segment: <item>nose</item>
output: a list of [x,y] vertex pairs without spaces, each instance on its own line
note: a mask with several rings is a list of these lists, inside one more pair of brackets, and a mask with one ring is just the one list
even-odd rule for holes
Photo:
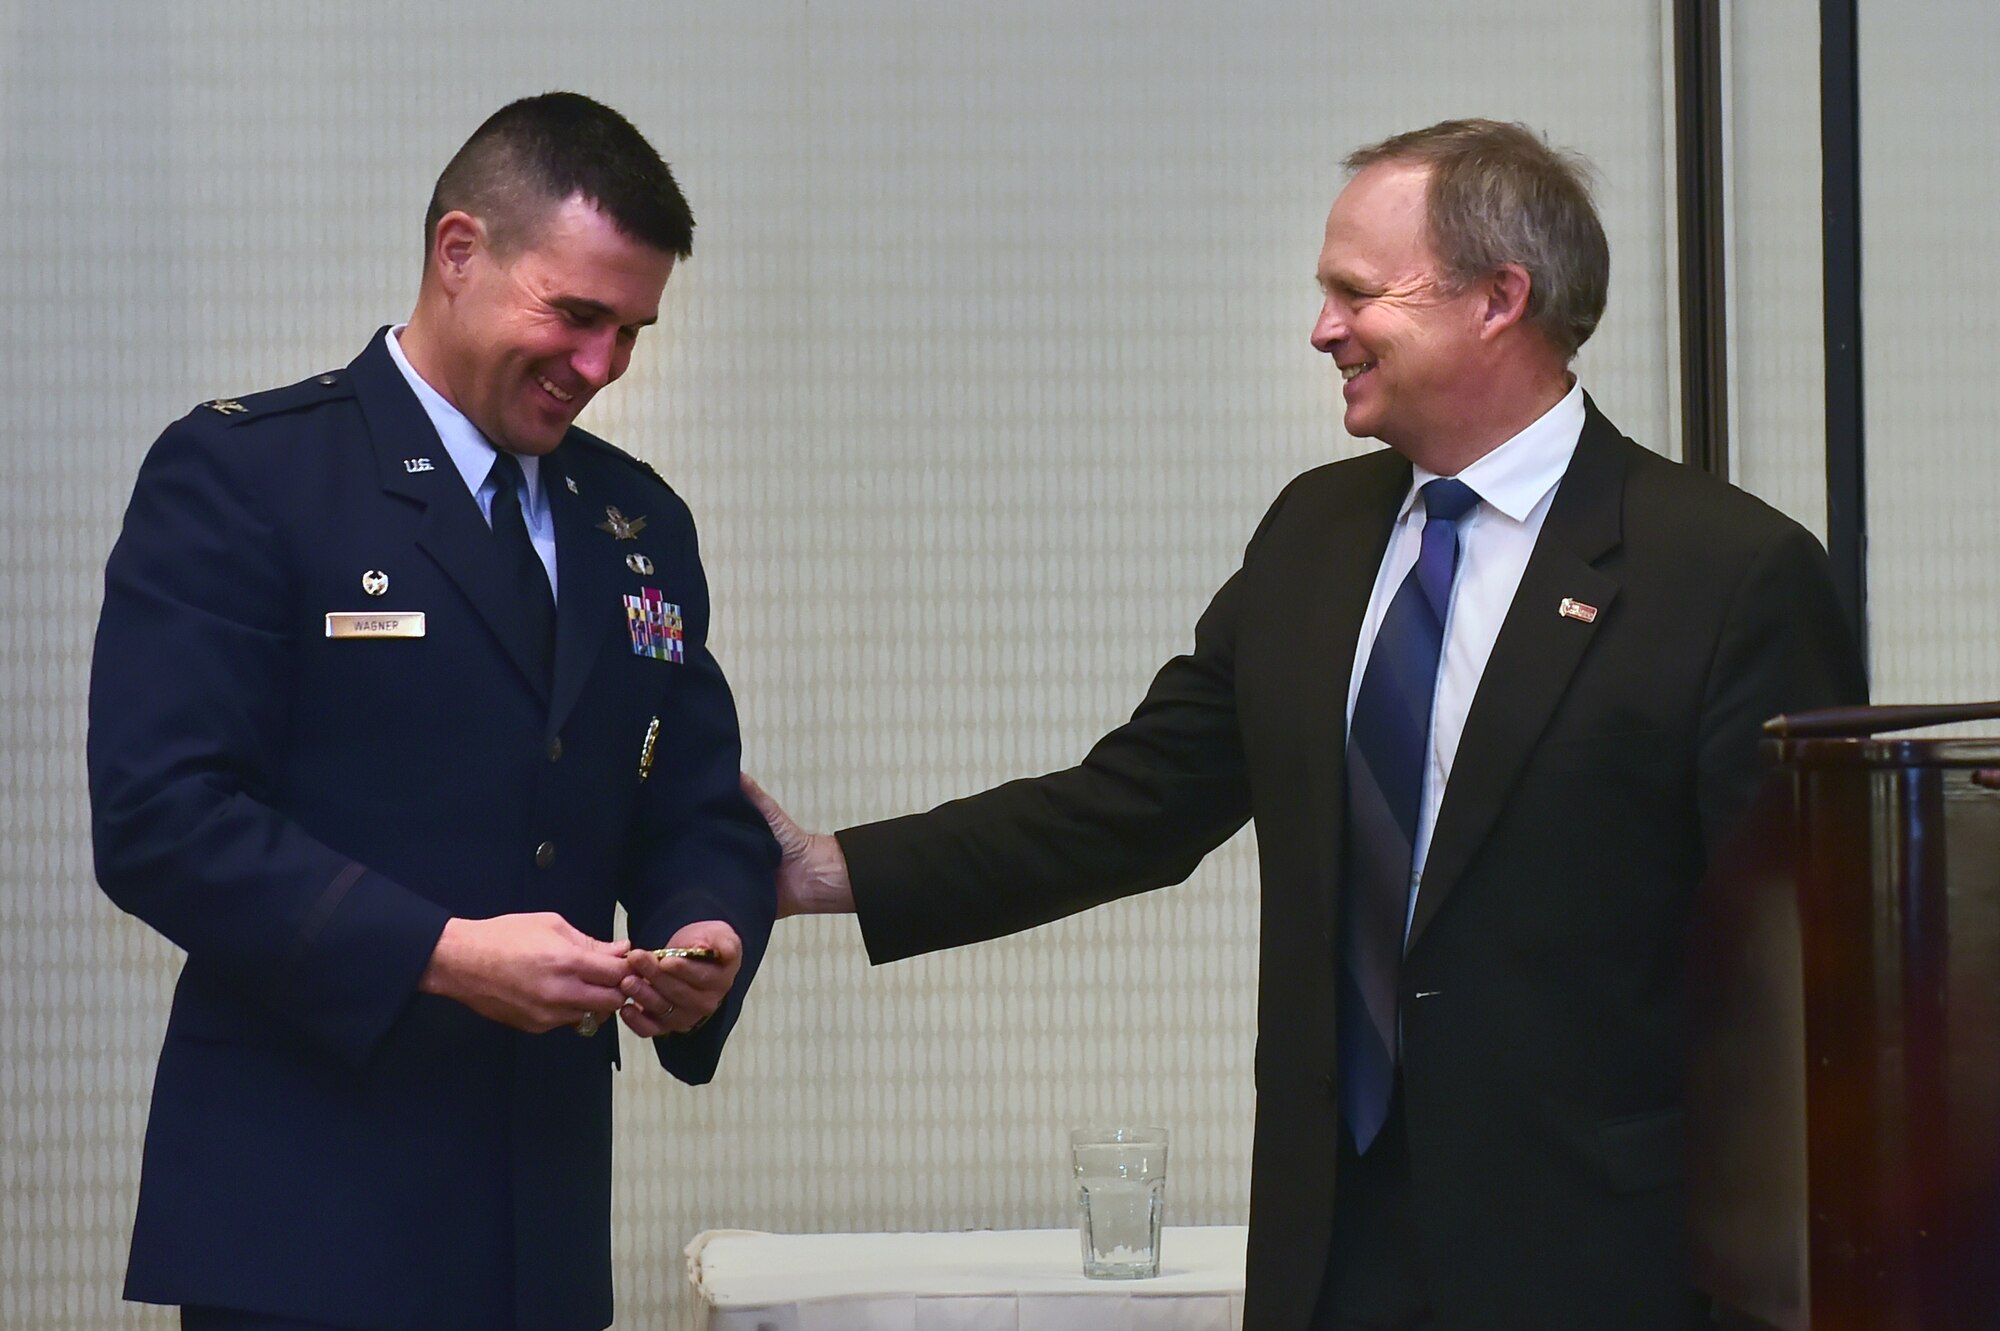
[[623,371],[624,365],[617,329],[604,329],[592,333],[577,349],[571,357],[572,368],[594,393],[616,380]]
[[1324,300],[1310,337],[1311,343],[1317,351],[1330,354],[1347,335],[1346,312],[1330,294]]

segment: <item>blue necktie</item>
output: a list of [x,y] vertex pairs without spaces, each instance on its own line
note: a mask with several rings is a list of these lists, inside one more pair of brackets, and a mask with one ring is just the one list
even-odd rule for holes
[[1416,840],[1445,622],[1458,560],[1458,523],[1479,497],[1459,480],[1437,479],[1421,488],[1426,514],[1418,560],[1394,596],[1378,629],[1355,701],[1347,751],[1347,837],[1340,912],[1340,987],[1337,1032],[1341,1112],[1359,1151],[1365,1152],[1381,1129],[1389,1110],[1399,1045],[1398,996]]
[[524,471],[517,455],[499,450],[489,476],[495,487],[491,508],[491,526],[501,564],[526,626],[526,636],[534,652],[534,665],[540,685],[546,690],[551,679],[554,651],[555,605],[546,567],[541,561],[527,529],[523,507],[527,488]]

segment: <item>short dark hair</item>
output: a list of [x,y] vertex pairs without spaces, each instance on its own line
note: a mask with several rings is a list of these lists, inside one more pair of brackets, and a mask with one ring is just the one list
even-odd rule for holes
[[1430,245],[1453,284],[1463,286],[1507,263],[1518,263],[1531,276],[1526,320],[1541,330],[1565,356],[1573,356],[1598,325],[1607,299],[1610,261],[1608,243],[1589,191],[1590,163],[1577,154],[1556,149],[1525,125],[1481,119],[1448,120],[1355,150],[1344,163],[1352,173],[1382,163],[1426,166],[1426,223]]
[[508,253],[530,244],[549,212],[568,199],[580,195],[610,219],[623,233],[660,251],[684,258],[691,254],[694,219],[670,169],[639,131],[618,112],[582,94],[557,91],[517,100],[490,115],[455,154],[439,176],[425,218],[426,250],[434,243],[437,223],[449,211],[462,210],[481,219],[495,248]]

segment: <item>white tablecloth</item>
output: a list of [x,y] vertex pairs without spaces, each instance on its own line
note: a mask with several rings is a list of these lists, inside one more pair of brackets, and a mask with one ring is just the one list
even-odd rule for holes
[[1143,1280],[1091,1280],[1081,1275],[1079,1238],[1073,1229],[932,1234],[779,1235],[741,1231],[708,1231],[687,1248],[689,1277],[709,1331],[1238,1331],[1241,1325],[1246,1228],[1240,1227],[1170,1227],[1163,1232],[1161,1276]]

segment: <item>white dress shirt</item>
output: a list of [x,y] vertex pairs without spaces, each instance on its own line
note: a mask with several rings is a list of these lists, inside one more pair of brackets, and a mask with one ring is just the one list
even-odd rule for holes
[[[492,520],[491,509],[498,485],[490,479],[498,452],[475,425],[413,369],[400,347],[400,337],[406,325],[397,325],[385,334],[389,354],[417,397],[490,528]],[[557,594],[555,531],[547,493],[540,481],[538,456],[518,454],[527,490],[520,498],[522,514],[532,545],[544,566],[554,598]]]
[[[1459,520],[1458,570],[1445,623],[1439,677],[1434,698],[1406,921],[1413,919],[1417,894],[1438,812],[1475,693],[1558,486],[1577,445],[1585,419],[1582,385],[1576,383],[1562,400],[1525,429],[1460,472],[1456,478],[1473,489],[1481,500]],[[1425,517],[1420,500],[1421,487],[1438,476],[1421,467],[1413,467],[1412,483],[1397,516],[1359,634],[1346,706],[1350,730],[1356,697],[1381,622],[1394,595],[1418,560]]]

